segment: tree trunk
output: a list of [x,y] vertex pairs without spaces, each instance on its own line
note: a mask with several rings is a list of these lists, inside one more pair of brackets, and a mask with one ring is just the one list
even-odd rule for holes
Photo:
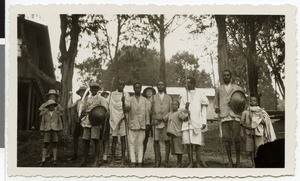
[[249,51],[248,52],[247,60],[248,70],[249,87],[250,95],[253,95],[257,97],[259,105],[260,103],[260,97],[258,93],[258,70],[257,61],[258,57],[256,47],[256,37],[257,35],[255,29],[255,25],[256,25],[255,21],[255,17],[250,16],[247,24],[249,32],[247,36],[249,36],[249,41],[247,46]]
[[227,45],[226,25],[225,19],[227,17],[224,15],[216,15],[215,18],[217,23],[218,33],[218,47],[217,45],[218,51],[218,67],[219,79],[220,83],[223,83],[222,76],[223,71],[226,69],[228,69],[228,64],[229,64],[228,60]]
[[164,19],[164,15],[160,15],[160,28],[159,26],[160,34],[160,79],[164,81],[165,85],[166,83],[165,66],[166,62],[165,57],[165,34]]
[[71,20],[72,18],[70,29],[70,42],[68,50],[66,47],[67,28],[68,26],[68,19],[67,15],[62,15],[60,16],[61,22],[61,29],[60,44],[59,46],[61,54],[60,61],[62,63],[62,67],[61,71],[62,75],[61,84],[61,91],[62,89],[61,96],[61,104],[64,110],[63,116],[63,120],[64,132],[67,133],[71,130],[70,129],[68,123],[68,112],[67,105],[69,96],[69,92],[72,91],[72,83],[74,67],[75,58],[77,54],[78,40],[79,35],[80,31],[79,20],[79,15],[71,15]]

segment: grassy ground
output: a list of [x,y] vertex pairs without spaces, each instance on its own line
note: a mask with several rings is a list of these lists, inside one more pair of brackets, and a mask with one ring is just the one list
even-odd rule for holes
[[[18,167],[37,167],[41,160],[41,153],[43,142],[42,137],[39,132],[29,131],[24,131],[18,133],[17,157],[18,161],[17,163]],[[219,168],[223,167],[222,161],[220,141],[219,136],[219,132],[218,123],[214,122],[208,124],[209,130],[204,133],[205,139],[205,145],[202,151],[202,157],[206,162],[207,166],[211,168]],[[81,139],[79,142],[79,158],[75,161],[66,161],[72,154],[72,138],[69,136],[64,136],[66,137],[61,136],[60,139],[58,151],[58,165],[55,167],[77,167],[80,163],[82,159],[81,152],[82,154],[82,148]],[[153,141],[151,137],[149,138],[148,147],[145,156],[145,167],[154,167],[154,160]],[[284,121],[280,121],[273,124],[277,137],[284,138]],[[249,157],[244,151],[244,143],[242,143],[242,147],[241,164],[244,168],[251,167],[251,163]],[[117,165],[120,163],[120,140],[117,147],[116,159]],[[50,155],[48,158],[45,167],[52,167],[51,156],[52,148],[51,150],[51,146],[48,151]],[[170,155],[170,167],[176,167],[176,156]],[[90,165],[88,166],[92,166],[93,148],[93,144],[91,144],[90,153],[89,157]],[[164,162],[164,143],[161,141],[162,167]],[[183,154],[183,166],[187,166],[188,162],[187,154]],[[109,167],[109,165],[100,161],[100,167]],[[225,153],[225,149],[223,149],[224,153],[225,163],[227,163],[227,158]],[[233,153],[234,163],[235,161],[235,156]],[[110,158],[110,149],[109,151],[109,160]]]

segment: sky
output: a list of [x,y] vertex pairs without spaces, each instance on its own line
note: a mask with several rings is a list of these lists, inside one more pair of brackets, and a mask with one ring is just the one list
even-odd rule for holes
[[[213,58],[214,66],[214,70],[216,82],[218,82],[217,65],[217,30],[216,25],[213,19],[206,21],[207,24],[213,23],[212,27],[206,30],[202,34],[194,35],[190,34],[188,29],[185,27],[192,22],[187,21],[176,29],[176,30],[168,35],[165,40],[165,50],[166,60],[169,61],[171,57],[180,51],[188,51],[189,53],[194,54],[196,58],[200,58],[198,62],[200,66],[199,68],[200,70],[204,69],[207,73],[211,74],[211,77],[213,80],[211,59],[208,53],[211,53]],[[58,66],[59,44],[60,32],[60,20],[58,14],[49,14],[49,12],[45,14],[26,15],[25,18],[48,26],[49,33],[51,46],[52,57],[56,71],[57,80],[60,81],[61,77],[60,69],[59,71]],[[78,63],[81,62],[89,57],[93,56],[93,50],[82,47],[78,49],[78,54],[75,61]],[[113,19],[113,15],[105,15],[105,17],[112,20],[108,26],[108,32],[112,38],[112,42],[115,42],[117,25]],[[79,76],[77,71],[75,70],[73,81],[73,92],[76,92],[80,85],[79,86],[78,80]],[[84,44],[93,39],[83,33],[81,38],[79,40],[80,43]],[[160,49],[159,44],[159,40],[157,42],[150,44],[149,48],[155,48],[159,52]],[[167,21],[171,16],[166,16]],[[173,27],[177,27],[174,23]],[[203,49],[207,48],[207,50]]]

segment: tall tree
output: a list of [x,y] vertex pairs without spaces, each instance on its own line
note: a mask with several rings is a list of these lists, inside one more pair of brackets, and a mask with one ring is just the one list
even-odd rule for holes
[[[68,120],[67,115],[67,105],[69,94],[69,93],[72,89],[72,82],[74,66],[75,58],[77,55],[78,40],[80,31],[79,19],[81,15],[73,15],[69,16],[65,15],[60,15],[61,25],[61,31],[60,42],[59,47],[61,55],[58,60],[61,62],[61,75],[62,73],[61,88],[62,92],[61,97],[61,103],[64,109],[64,125],[67,129],[68,127],[66,119],[67,120]],[[67,44],[66,37],[70,35],[70,40],[68,48],[67,47],[68,42]],[[69,28],[69,32],[67,31]]]
[[[120,75],[121,69],[125,68],[121,66],[123,64],[119,62],[120,48],[126,44],[129,48],[131,44],[142,47],[148,44],[150,42],[145,37],[145,31],[141,31],[142,28],[145,28],[142,23],[140,23],[137,15],[119,14],[111,16],[105,16],[107,22],[101,26],[101,33],[99,32],[96,37],[96,41],[89,44],[92,47],[94,56],[89,58],[82,62],[75,65],[75,67],[79,69],[82,77],[85,82],[91,79],[95,79],[103,82],[107,82],[106,77],[110,81],[113,77],[117,79],[124,78]],[[117,34],[112,34],[111,30],[112,26],[110,25],[114,25],[117,30],[112,32]],[[107,67],[110,67],[109,71],[107,71]],[[110,70],[113,68],[115,70]],[[110,75],[107,77],[108,73]]]
[[[258,90],[258,77],[259,67],[257,66],[258,62],[257,47],[256,43],[257,39],[257,36],[261,29],[267,17],[268,16],[254,15],[242,15],[237,16],[228,16],[227,21],[228,19],[228,30],[230,36],[233,40],[238,46],[240,50],[240,54],[244,56],[247,61],[248,82],[250,94],[259,97]],[[260,102],[260,100],[257,101]]]
[[222,75],[223,71],[226,69],[228,69],[229,62],[228,61],[228,55],[227,44],[228,46],[227,38],[226,19],[226,15],[215,15],[218,31],[218,47],[217,45],[218,51],[218,70],[220,79],[220,83],[223,82]]
[[[177,15],[172,16],[168,21],[163,13],[159,15],[146,15],[150,27],[147,31],[149,31],[149,36],[154,40],[156,40],[156,38],[155,34],[157,33],[159,34],[160,50],[160,72],[159,70],[160,79],[166,82],[166,74],[165,69],[166,64],[165,51],[165,39],[169,33],[173,32],[174,31],[186,21],[184,21],[178,25],[174,28],[173,29],[171,25],[175,22],[174,21],[180,17],[181,16]],[[146,16],[142,14],[141,18],[143,18]]]
[[88,35],[97,34],[99,28],[101,24],[105,22],[101,15],[81,15],[75,14],[71,15],[61,14],[60,17],[60,21],[61,31],[59,47],[60,51],[60,55],[59,59],[62,77],[61,80],[61,104],[65,110],[63,115],[65,130],[69,132],[68,126],[68,122],[65,120],[68,120],[67,102],[68,102],[69,93],[72,89],[72,83],[74,68],[75,59],[77,55],[79,43],[80,33],[85,33]]

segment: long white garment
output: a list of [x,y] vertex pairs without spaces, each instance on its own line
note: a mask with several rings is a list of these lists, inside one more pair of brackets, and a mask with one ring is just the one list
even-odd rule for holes
[[[124,116],[122,104],[122,100],[123,93],[121,92],[115,91],[111,93],[110,97],[112,98],[108,97],[108,100],[110,100],[109,104],[110,116],[110,121],[109,119],[110,125],[113,131],[115,131],[121,120],[122,118],[123,120]],[[124,93],[125,99],[125,105],[129,105],[128,99],[129,101],[129,95],[128,93]]]
[[203,124],[207,125],[206,114],[206,109],[209,103],[208,99],[207,98],[202,91],[198,90],[191,90],[180,95],[180,108],[185,109],[185,105],[187,101],[190,102],[189,111],[190,109],[190,114],[189,121],[187,121],[183,122],[182,127],[183,135],[182,133],[182,138],[183,144],[187,144],[204,145],[204,139],[202,133],[202,132],[207,131],[207,127],[203,130],[201,130]]
[[[200,90],[191,90],[189,91],[188,92],[188,102],[190,102],[189,111],[190,109],[190,120],[191,126],[190,124],[190,129],[192,129],[197,133],[204,132],[202,131],[207,131],[207,127],[205,130],[201,130],[202,124],[207,124],[206,113],[206,107],[208,106],[209,102],[207,98],[204,93]],[[185,109],[185,105],[187,101],[187,92],[186,92],[180,95],[180,108]],[[182,131],[188,130],[189,129],[188,122],[183,122],[182,129]]]
[[[268,142],[274,141],[276,138],[276,137],[272,123],[270,118],[266,111],[261,108],[258,106],[254,106],[249,108],[252,113],[252,117],[251,126],[253,128],[257,128],[253,131],[255,131],[255,135],[260,135],[265,137],[265,141]],[[261,124],[261,122],[264,122],[265,125]]]

